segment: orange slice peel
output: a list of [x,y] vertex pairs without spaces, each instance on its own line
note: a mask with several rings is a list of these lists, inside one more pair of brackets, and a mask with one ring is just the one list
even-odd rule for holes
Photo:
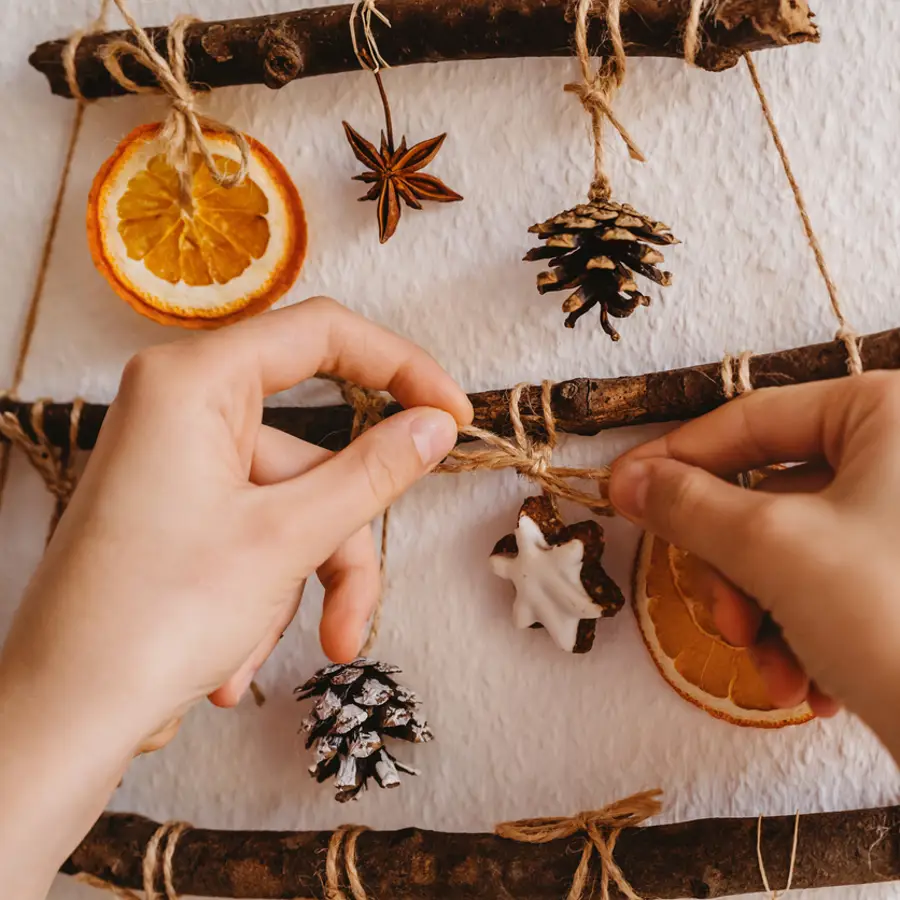
[[739,726],[771,729],[806,723],[815,717],[806,703],[790,709],[778,709],[772,703],[746,649],[733,647],[724,640],[714,625],[709,590],[712,581],[708,567],[699,559],[647,533],[643,538],[636,561],[633,604],[643,639],[658,670],[673,689],[684,698],[713,716]]
[[[143,125],[125,138],[97,174],[89,197],[87,220],[88,243],[94,263],[118,295],[140,313],[160,323],[191,328],[217,328],[265,310],[288,291],[298,277],[306,253],[307,229],[302,203],[295,186],[281,163],[265,146],[248,136],[251,151],[248,177],[235,188],[217,186],[199,153],[194,155],[192,209],[183,208],[176,170],[168,163],[159,139],[160,124]],[[239,169],[239,153],[228,134],[204,128],[204,134],[220,172],[232,173]]]

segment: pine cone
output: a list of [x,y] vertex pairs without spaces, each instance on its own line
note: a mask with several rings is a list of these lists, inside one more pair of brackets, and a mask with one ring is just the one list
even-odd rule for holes
[[650,306],[650,299],[638,290],[634,275],[639,274],[663,286],[671,285],[671,274],[655,267],[664,261],[662,253],[650,245],[664,246],[679,243],[667,226],[640,214],[631,207],[606,200],[596,200],[559,214],[528,229],[546,241],[544,245],[531,250],[525,257],[526,261],[549,259],[553,269],[538,275],[537,284],[540,294],[576,288],[563,305],[563,311],[569,313],[565,323],[570,328],[593,307],[599,304],[602,328],[616,342],[620,336],[609,321],[609,317],[624,318],[630,316],[638,306]]
[[360,657],[350,664],[331,665],[321,670],[295,692],[300,700],[318,696],[316,704],[301,726],[308,734],[306,749],[315,745],[314,761],[309,770],[319,783],[333,777],[339,803],[354,799],[372,777],[383,788],[397,787],[400,783],[399,773],[420,774],[399,761],[384,747],[384,737],[390,737],[416,743],[432,741],[433,735],[427,724],[415,714],[420,702],[412,692],[397,684],[390,676],[401,672],[398,667]]

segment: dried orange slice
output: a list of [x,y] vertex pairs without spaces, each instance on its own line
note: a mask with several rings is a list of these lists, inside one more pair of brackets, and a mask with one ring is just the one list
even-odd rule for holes
[[[135,309],[157,322],[191,328],[214,328],[265,310],[281,297],[297,279],[306,252],[307,232],[302,202],[285,168],[266,147],[249,137],[251,154],[248,178],[231,189],[217,186],[198,153],[194,155],[193,210],[185,210],[181,202],[177,172],[168,163],[159,138],[160,125],[144,125],[127,136],[97,174],[89,199],[87,223],[89,245],[95,264],[114,290]],[[231,174],[239,169],[239,151],[226,134],[205,128],[203,133],[220,170]]]
[[634,608],[644,641],[658,669],[666,680],[679,694],[711,715],[743,727],[776,728],[806,723],[814,717],[806,703],[788,710],[773,707],[746,650],[730,646],[716,630],[712,618],[707,565],[700,560],[648,534],[642,540],[635,569]]

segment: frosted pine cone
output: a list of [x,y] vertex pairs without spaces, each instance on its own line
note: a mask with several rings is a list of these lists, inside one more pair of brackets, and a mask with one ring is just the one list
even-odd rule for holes
[[389,788],[400,786],[400,772],[417,776],[417,771],[396,759],[385,747],[385,737],[417,743],[432,741],[433,735],[427,724],[415,714],[420,702],[412,692],[397,684],[390,676],[401,672],[398,667],[360,657],[349,664],[331,665],[321,670],[295,692],[300,700],[318,697],[315,705],[301,726],[308,735],[306,747],[314,747],[314,761],[308,771],[320,783],[333,777],[338,802],[345,802],[355,798],[372,777],[380,787]]
[[528,252],[525,261],[548,260],[552,270],[540,273],[537,282],[539,293],[575,289],[563,304],[563,311],[569,314],[564,324],[573,328],[579,318],[595,306],[600,306],[601,327],[615,341],[620,338],[610,321],[610,317],[623,318],[629,316],[640,306],[649,306],[650,298],[639,291],[634,276],[639,275],[663,286],[671,285],[671,274],[656,267],[664,261],[663,254],[655,248],[678,243],[667,226],[639,213],[631,207],[608,200],[595,200],[566,211],[530,228],[546,243]]

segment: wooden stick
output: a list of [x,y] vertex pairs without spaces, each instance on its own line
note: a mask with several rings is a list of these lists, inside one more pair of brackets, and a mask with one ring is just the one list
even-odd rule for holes
[[[380,0],[379,9],[391,20],[391,29],[377,25],[379,47],[392,66],[454,60],[571,55],[572,22],[568,16],[570,0]],[[350,5],[306,9],[283,14],[198,24],[187,29],[186,44],[190,75],[197,88],[263,83],[275,89],[302,77],[360,70],[349,36]],[[819,36],[806,0],[720,0],[704,24],[698,65],[715,72],[733,66],[744,52],[817,40]],[[682,57],[684,31],[690,0],[630,0],[621,16],[627,53],[636,56]],[[120,32],[84,38],[76,53],[76,70],[81,91],[89,99],[126,93],[110,76],[97,53],[105,43],[129,35]],[[53,93],[71,97],[62,62],[65,39],[40,44],[29,59],[32,65],[47,76]],[[609,49],[601,15],[592,22],[589,44],[602,54]],[[126,58],[122,64],[127,75],[141,85],[153,85],[151,73]],[[167,29],[155,28],[148,30],[158,50],[165,56]]]
[[[721,379],[721,361],[705,365],[638,376],[603,379],[580,378],[555,384],[552,393],[552,408],[559,431],[589,436],[616,427],[685,420],[699,417],[726,402]],[[750,360],[751,382],[756,389],[834,379],[847,375],[846,351],[842,343],[833,342],[756,356]],[[353,414],[349,406],[271,407],[264,409],[264,423],[314,444],[337,450],[349,443]],[[499,434],[509,434],[509,389],[469,394],[475,410],[475,425]],[[900,328],[862,338],[861,357],[866,369],[900,369]],[[49,403],[45,406],[44,429],[52,444],[67,447],[71,403]],[[78,434],[78,447],[86,451],[93,448],[108,407],[87,403],[82,412]],[[541,435],[543,426],[539,385],[528,387],[523,394],[523,422],[530,435]],[[0,411],[13,411],[29,434],[32,404],[2,397]],[[390,404],[385,411],[388,416],[401,410],[398,404]]]
[[[391,832],[366,831],[358,840],[356,860],[361,878],[370,897],[397,900],[480,900],[511,896],[519,900],[558,900],[565,895],[579,860],[583,839],[577,837],[541,845],[526,845],[487,834],[441,833],[412,828]],[[756,854],[757,818],[712,819],[626,830],[617,841],[615,858],[638,895],[648,898],[719,898],[763,890]],[[256,832],[195,829],[182,834],[173,859],[174,887],[179,895],[230,898],[324,898],[326,850],[333,832]],[[793,887],[799,889],[881,883],[900,879],[900,806],[876,809],[806,815],[801,818]],[[68,875],[86,873],[123,888],[141,889],[144,848],[159,824],[137,815],[105,813],[61,870]],[[764,820],[762,849],[769,880],[773,887],[786,885],[794,827],[793,815]],[[622,898],[613,887],[612,898]]]

